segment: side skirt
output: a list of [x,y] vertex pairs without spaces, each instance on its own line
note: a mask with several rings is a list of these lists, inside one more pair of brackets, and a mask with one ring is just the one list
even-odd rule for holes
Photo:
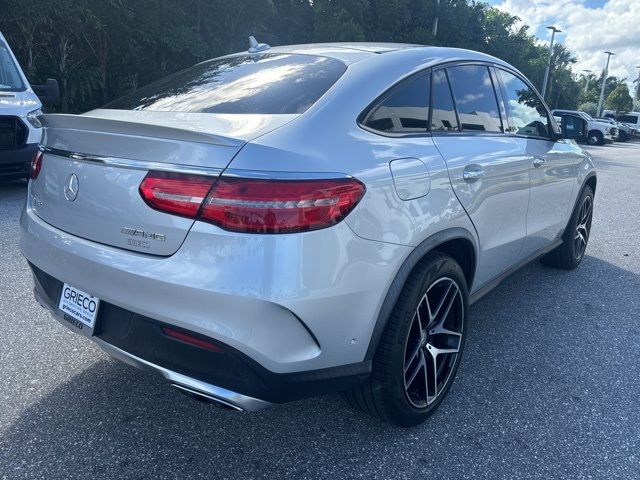
[[469,304],[471,305],[479,300],[499,285],[504,280],[525,266],[540,258],[559,246],[564,242],[561,237],[550,244],[526,258],[511,268],[507,270],[495,279],[486,284],[470,295]]

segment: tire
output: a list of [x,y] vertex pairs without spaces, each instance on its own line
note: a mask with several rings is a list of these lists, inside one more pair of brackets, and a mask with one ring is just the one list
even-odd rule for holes
[[604,138],[603,134],[599,131],[595,130],[593,130],[588,133],[587,138],[587,143],[590,145],[604,145]]
[[[563,242],[560,246],[553,250],[541,259],[542,263],[547,266],[568,270],[577,268],[583,259],[590,235],[593,211],[594,195],[591,187],[587,185],[582,191],[564,235]],[[582,239],[578,238],[582,235]]]
[[447,394],[454,379],[460,362],[466,335],[464,327],[468,306],[468,291],[465,277],[459,265],[449,255],[433,252],[426,256],[410,274],[389,317],[372,362],[372,372],[367,382],[343,394],[347,402],[367,413],[391,424],[402,427],[411,427],[421,424],[438,408]]

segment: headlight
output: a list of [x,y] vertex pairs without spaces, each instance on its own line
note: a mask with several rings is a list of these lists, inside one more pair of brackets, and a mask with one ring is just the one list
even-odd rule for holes
[[43,113],[41,109],[38,109],[28,113],[26,117],[29,122],[33,127],[38,128],[42,128],[42,124],[41,123],[38,119],[37,117]]

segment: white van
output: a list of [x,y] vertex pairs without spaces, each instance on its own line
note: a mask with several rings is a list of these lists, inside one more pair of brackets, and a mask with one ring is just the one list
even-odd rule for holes
[[[29,166],[36,153],[42,134],[42,127],[37,117],[41,112],[42,103],[27,80],[5,38],[0,31],[0,180],[7,179],[26,178],[29,174]],[[59,94],[57,82],[53,80],[47,80],[47,85],[39,87],[50,101],[56,101]]]

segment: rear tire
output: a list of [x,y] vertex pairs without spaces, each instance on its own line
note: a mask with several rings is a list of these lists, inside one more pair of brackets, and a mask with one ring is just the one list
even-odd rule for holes
[[582,261],[588,242],[590,235],[592,220],[594,195],[591,187],[587,185],[582,191],[575,209],[570,220],[564,235],[563,242],[560,246],[553,250],[541,259],[542,263],[547,266],[563,269],[575,269]]
[[595,130],[588,132],[587,141],[588,145],[604,145],[604,138],[603,134],[599,131]]
[[449,391],[459,365],[466,335],[464,327],[468,305],[468,292],[465,277],[460,266],[449,256],[435,252],[426,256],[410,274],[391,313],[373,359],[372,373],[367,382],[343,394],[348,403],[373,416],[400,427],[411,427],[421,424],[437,409]]

